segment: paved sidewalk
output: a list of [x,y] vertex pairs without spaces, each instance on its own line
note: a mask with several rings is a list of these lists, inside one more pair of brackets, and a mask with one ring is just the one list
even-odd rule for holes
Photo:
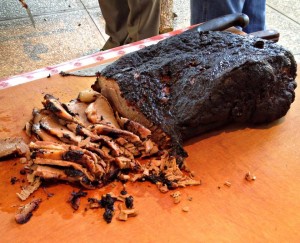
[[[104,21],[97,0],[67,0],[63,1],[59,0],[26,0],[34,17],[36,24],[36,28],[33,28],[25,10],[21,6],[18,0],[1,0],[0,5],[0,78],[11,76],[67,61],[99,51],[105,42],[107,36],[104,30]],[[267,0],[267,27],[270,29],[275,29],[279,31],[281,35],[279,43],[292,51],[299,63],[300,61],[300,7],[299,0]],[[174,0],[174,11],[178,16],[175,20],[175,29],[178,29],[189,26],[190,12],[189,0]]]

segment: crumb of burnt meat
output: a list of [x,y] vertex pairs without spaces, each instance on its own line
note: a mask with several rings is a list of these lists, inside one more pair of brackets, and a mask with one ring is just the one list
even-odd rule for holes
[[111,223],[113,217],[114,209],[114,204],[116,200],[117,199],[113,197],[109,194],[105,195],[103,195],[100,200],[99,200],[95,198],[88,198],[88,201],[90,205],[90,208],[96,208],[100,206],[101,208],[105,208],[103,215],[104,220],[108,223]]
[[125,190],[123,190],[119,193],[122,195],[126,195],[127,193],[127,191]]
[[105,194],[107,195],[103,195],[99,201],[100,206],[103,208],[105,208],[105,211],[103,215],[104,220],[108,223],[112,223],[111,222],[113,216],[114,208],[114,204],[117,199],[118,198],[113,197],[109,194]]
[[66,76],[70,76],[70,74],[65,72],[61,71],[59,74],[64,77]]
[[229,181],[225,181],[224,184],[225,186],[230,187],[231,187],[231,183]]
[[111,196],[110,194],[105,194],[107,195],[103,195],[99,201],[100,206],[103,208],[108,208],[113,211],[114,211],[114,204],[117,199],[116,198]]
[[65,134],[64,132],[63,137],[64,138],[70,140],[71,138],[69,134]]
[[11,185],[13,185],[18,181],[20,180],[15,177],[11,177],[10,181]]
[[51,76],[50,73],[47,77],[48,78],[52,77]]
[[80,190],[77,192],[73,191],[71,194],[71,195],[68,201],[71,205],[74,210],[78,210],[80,203],[80,197],[85,197],[87,194],[88,193],[81,190]]
[[105,208],[105,211],[103,215],[104,220],[108,223],[111,223],[113,216],[113,211],[107,208]]
[[20,174],[23,175],[27,174],[26,173],[26,170],[24,168],[20,170]]
[[185,212],[189,212],[189,207],[188,206],[184,206],[183,208],[182,206],[182,211]]
[[151,174],[147,176],[144,177],[146,181],[148,181],[152,183],[153,184],[157,184],[155,183],[160,182],[164,185],[166,185],[169,190],[175,189],[177,187],[174,187],[173,183],[165,177],[165,174],[161,172],[159,175]]
[[78,135],[83,135],[82,129],[83,127],[82,126],[78,124],[76,128],[75,134]]
[[36,159],[37,153],[37,151],[33,151],[30,156],[31,158],[32,159]]
[[71,161],[77,162],[81,160],[84,154],[82,151],[74,150],[70,150],[63,154],[62,158],[64,159],[62,160]]
[[133,196],[128,196],[130,197],[126,197],[125,200],[125,204],[128,209],[132,209],[133,207],[133,203],[134,199]]

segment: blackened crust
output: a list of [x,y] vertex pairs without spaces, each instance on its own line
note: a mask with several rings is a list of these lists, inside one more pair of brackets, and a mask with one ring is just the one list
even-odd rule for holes
[[120,90],[120,96],[126,100],[129,107],[133,107],[172,139],[172,145],[178,153],[183,153],[181,144],[183,140],[220,127],[226,124],[236,122],[253,124],[271,122],[285,115],[289,109],[295,97],[294,90],[296,86],[295,80],[296,74],[296,63],[291,53],[275,43],[255,38],[250,38],[225,32],[205,32],[199,33],[191,32],[172,37],[133,53],[125,55],[113,64],[106,67],[99,79],[116,82]]

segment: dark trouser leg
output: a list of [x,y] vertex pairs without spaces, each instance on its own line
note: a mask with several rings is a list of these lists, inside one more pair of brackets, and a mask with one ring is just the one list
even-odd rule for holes
[[191,16],[191,25],[192,25],[208,21],[208,20],[228,14],[239,12],[241,13],[245,0],[190,0]]
[[266,3],[265,0],[190,0],[191,16],[191,25],[196,24],[224,15],[234,13],[244,13],[249,16],[250,21],[248,26],[242,30],[248,33],[265,29],[265,7]]
[[159,34],[160,14],[160,0],[128,0],[128,4],[129,6],[130,12],[127,24],[128,33],[128,37],[124,44],[133,42],[154,36]]
[[105,30],[106,34],[110,36],[108,40],[103,47],[104,50],[116,47],[124,44],[125,40],[126,40],[128,35],[127,28],[127,21],[129,13],[129,9],[128,7],[127,0],[98,0],[106,25]]
[[248,26],[244,29],[243,30],[247,33],[263,30],[265,29],[265,14],[266,4],[266,0],[246,0],[245,3],[243,10],[243,14],[244,13],[249,16],[250,22]]

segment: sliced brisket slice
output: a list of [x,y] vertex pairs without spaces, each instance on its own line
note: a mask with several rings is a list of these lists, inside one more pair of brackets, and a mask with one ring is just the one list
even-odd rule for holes
[[271,122],[285,115],[294,99],[295,92],[296,63],[291,53],[275,43],[255,38],[249,38],[227,32],[190,32],[172,37],[133,53],[127,54],[111,65],[107,66],[94,86],[109,100],[113,107],[120,115],[139,122],[151,130],[155,141],[162,145],[171,146],[178,155],[185,156],[181,141],[208,131],[219,128],[227,124],[236,122],[253,124]]
[[21,137],[12,137],[10,138],[0,138],[0,160],[2,159],[6,159],[10,156],[14,156],[18,157],[25,156],[29,157],[29,148],[28,146]]

